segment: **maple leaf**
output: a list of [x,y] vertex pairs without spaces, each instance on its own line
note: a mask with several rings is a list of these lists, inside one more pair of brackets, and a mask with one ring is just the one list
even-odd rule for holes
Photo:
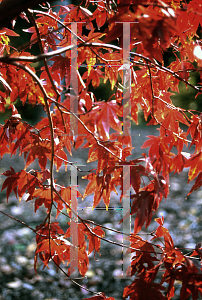
[[59,170],[63,163],[65,164],[67,170],[67,156],[64,150],[60,148],[61,146],[60,144],[60,147],[56,147],[55,152],[55,156],[54,163],[56,166],[57,171],[59,171]]
[[192,187],[188,194],[187,193],[187,197],[193,192],[199,189],[202,185],[202,173],[201,171],[195,181],[195,183]]
[[89,75],[94,65],[96,64],[97,58],[95,53],[89,50],[87,51],[86,60],[87,64],[88,74]]
[[118,71],[120,67],[120,63],[117,62],[122,60],[121,54],[117,52],[113,52],[111,53],[106,53],[104,54],[104,58],[109,61],[113,61],[113,67],[112,69],[110,65],[105,65],[105,75],[104,84],[108,78],[111,84],[111,89],[112,91],[117,81],[118,77]]
[[131,199],[134,199],[131,208],[120,222],[120,223],[131,215],[135,214],[136,212],[136,216],[134,224],[134,233],[136,233],[140,231],[144,223],[146,222],[145,227],[148,227],[151,221],[154,212],[158,209],[160,202],[164,196],[166,198],[168,194],[168,184],[165,179],[162,175],[157,175],[153,170],[153,174],[155,179],[151,181],[148,185],[142,188],[135,194],[131,195]]
[[31,143],[24,147],[23,151],[26,153],[30,152],[29,153],[26,160],[27,160],[25,168],[26,168],[38,157],[39,164],[42,170],[44,170],[46,166],[47,162],[47,157],[51,152],[50,145],[50,141],[45,140],[41,140],[37,135],[32,135],[32,145]]
[[[57,262],[58,266],[61,262],[60,258],[61,258],[63,262],[64,260],[69,259],[69,247],[71,244],[70,242],[59,237],[60,236],[64,234],[63,230],[60,227],[57,222],[53,222],[49,224],[43,224],[36,226],[36,240],[37,246],[35,254],[35,265],[34,263],[35,272],[37,272],[37,261],[38,253],[40,258],[43,262],[44,263],[44,267],[48,267],[48,264],[50,260],[50,255],[53,260],[57,260]],[[60,257],[59,260],[58,258],[58,252]]]
[[175,170],[174,175],[177,171],[178,173],[182,172],[183,169],[188,160],[185,155],[182,154],[184,153],[180,153],[178,154],[173,158],[172,165],[171,164],[170,169],[171,173],[174,169]]
[[22,196],[25,192],[27,190],[29,194],[29,197],[33,197],[32,196],[34,192],[36,187],[41,187],[41,184],[38,178],[35,176],[24,170],[23,169],[20,173],[19,171],[18,186],[18,194],[21,199]]
[[84,247],[81,249],[79,249],[78,256],[78,269],[81,275],[84,276],[88,270],[89,264],[89,260],[88,256],[86,252],[86,246],[84,243]]
[[4,27],[2,29],[1,27],[0,34],[5,34],[9,36],[21,36],[12,30]]
[[70,259],[70,247],[71,243],[67,240],[63,239],[56,238],[58,239],[43,239],[42,242],[37,245],[37,249],[36,254],[42,252],[48,253],[50,255],[48,260],[47,258],[43,261],[45,266],[47,266],[50,258],[50,257],[53,258],[57,255],[60,261],[63,262]]
[[161,283],[165,282],[169,282],[168,293],[169,300],[174,294],[174,281],[177,280],[182,281],[182,286],[180,295],[182,296],[182,299],[186,299],[191,293],[194,299],[198,300],[198,292],[202,293],[201,292],[201,267],[198,263],[184,255],[177,249],[173,249],[172,251],[168,251],[165,255],[164,260],[164,264],[166,268],[166,272],[165,272],[163,277]]
[[137,194],[133,195],[134,199],[133,203],[131,207],[131,215],[135,214],[137,212],[134,225],[134,232],[136,233],[140,231],[145,221],[146,221],[146,227],[150,224],[152,217],[153,213],[152,210],[152,206],[154,198],[154,193],[152,193],[149,191],[142,191]]
[[117,116],[119,109],[119,107],[116,102],[116,101],[111,100],[113,101],[105,102],[106,101],[100,102],[96,102],[96,106],[94,107],[90,113],[90,117],[94,119],[95,121],[95,126],[97,131],[99,132],[101,137],[105,140],[109,139],[109,135],[110,127],[112,128],[119,133],[121,133],[122,129],[121,127],[121,123]]
[[94,192],[97,185],[96,178],[97,177],[95,173],[91,173],[91,174],[83,176],[82,179],[86,179],[91,180],[88,184],[86,188],[85,192],[82,198],[82,200],[87,196],[93,193]]
[[53,199],[57,202],[58,206],[57,207],[57,211],[56,218],[57,218],[59,214],[64,207],[66,208],[69,215],[71,218],[71,201],[72,193],[74,193],[76,192],[77,197],[82,197],[82,196],[79,191],[78,191],[76,187],[70,186],[72,187],[64,187],[62,186],[59,193],[62,199],[58,198]]
[[201,259],[202,257],[202,252],[201,243],[200,243],[196,245],[195,248],[194,252],[190,255],[191,257],[197,255],[198,256],[199,255]]
[[95,67],[97,68],[92,68],[89,73],[87,72],[84,73],[82,77],[83,81],[85,79],[87,79],[86,84],[87,85],[89,85],[91,80],[91,82],[93,87],[98,87],[100,83],[100,79],[104,77],[102,72],[99,67]]
[[93,207],[96,207],[99,203],[101,199],[102,193],[102,189],[101,189],[103,177],[95,174],[96,173],[92,173],[88,175],[82,177],[82,179],[86,179],[90,180],[90,181],[87,186],[84,194],[82,200],[87,196],[95,192],[94,199]]
[[[146,136],[151,139],[146,140],[141,147],[142,149],[152,146],[158,145],[160,140],[160,137],[158,137],[150,135],[151,136]],[[151,153],[149,153],[149,156],[151,156],[152,152],[155,152],[153,151],[151,149]],[[154,151],[156,152],[158,151]]]
[[50,59],[54,61],[54,63],[51,70],[52,72],[56,72],[56,71],[60,74],[61,80],[65,77],[64,76],[70,72],[70,59],[68,57],[64,57],[61,55],[59,55]]
[[[6,119],[4,126],[3,125],[0,129],[0,138],[1,142],[0,147],[0,152],[2,156],[6,153],[10,153],[10,151],[12,148],[12,143],[16,138],[18,133],[17,131],[17,127],[20,121],[19,118],[18,113],[16,117],[15,116],[15,115],[10,117],[7,121]],[[13,104],[12,108],[15,114],[16,111],[14,106]],[[7,146],[6,144],[7,142]]]
[[[151,239],[153,240],[163,236],[164,238],[165,245],[166,249],[171,250],[169,249],[173,249],[174,245],[173,241],[169,233],[168,229],[167,229],[161,225],[156,229],[155,234],[155,236]],[[157,219],[156,221],[158,222]]]
[[11,192],[14,191],[15,194],[17,199],[17,189],[18,185],[19,173],[16,173],[15,171],[11,166],[10,168],[11,170],[6,171],[0,175],[4,175],[8,177],[4,182],[2,186],[1,192],[2,191],[6,188],[7,188],[6,194],[7,196],[7,201],[8,203],[8,198]]
[[[94,249],[94,257],[95,255],[95,251],[99,253],[100,249],[100,240],[99,236],[103,237],[104,235],[104,231],[98,226],[94,227],[96,228],[91,228],[89,225],[88,228],[94,232],[92,233],[89,231],[83,223],[79,223],[78,226],[78,245],[79,253],[78,251],[79,267],[79,272],[83,275],[87,272],[89,263],[88,258],[86,251],[86,245],[84,233],[86,235],[89,240],[88,253],[89,255]],[[71,231],[69,227],[64,236],[65,237],[70,237],[71,235]],[[93,233],[95,233],[97,235],[96,237]]]
[[93,16],[93,18],[94,16],[98,27],[99,30],[106,22],[107,14],[106,8],[105,10],[106,6],[105,8],[106,4],[103,2],[101,2],[98,8],[94,11]]
[[22,123],[19,123],[16,128],[17,130],[17,140],[16,142],[11,149],[11,155],[15,154],[17,149],[18,147],[20,151],[28,144],[28,140],[30,139],[30,132],[31,128],[28,124],[28,126]]
[[92,230],[93,234],[86,229],[85,230],[86,233],[89,240],[88,253],[89,255],[94,249],[94,256],[95,258],[95,253],[98,252],[99,254],[100,249],[100,245],[101,241],[99,237],[95,236],[93,233],[94,233],[97,235],[101,237],[104,237],[105,234],[103,230],[98,226],[96,226],[96,227],[92,229]]
[[190,132],[191,138],[192,136],[192,141],[190,147],[193,145],[196,145],[196,152],[200,152],[202,143],[201,133],[202,127],[202,121],[200,116],[192,115],[191,118],[191,123],[187,132],[187,136]]
[[98,175],[94,174],[96,173],[92,173],[88,175],[82,177],[82,179],[86,179],[90,180],[90,181],[87,186],[84,194],[82,200],[87,196],[93,193],[94,193],[93,208],[95,208],[100,202],[102,197],[104,201],[106,208],[107,210],[109,205],[110,199],[110,195],[112,191],[116,193],[117,193],[114,184],[115,186],[115,183],[112,178],[111,180],[111,176],[110,174],[106,174],[102,176]]
[[189,159],[185,165],[185,167],[190,167],[190,169],[188,175],[188,183],[196,177],[201,171],[202,154],[202,152],[197,153],[199,154],[194,155]]
[[163,295],[161,291],[166,289],[165,288],[165,287],[160,284],[152,282],[148,282],[144,281],[144,279],[142,275],[139,279],[135,279],[132,284],[124,288],[123,299],[127,299],[128,296],[130,296],[130,299],[133,300],[145,300],[149,299],[154,300],[166,300],[167,298]]
[[[36,198],[35,203],[35,213],[39,207],[44,204],[44,205],[47,209],[47,211],[49,211],[51,204],[51,189],[43,186],[44,187],[38,188],[40,189],[35,189],[33,193],[28,198],[26,201],[29,201],[33,199],[34,198]],[[59,201],[58,197],[54,192],[53,196],[53,200],[57,202]]]
[[103,143],[104,149],[103,148],[103,147],[94,143],[94,144],[90,146],[87,163],[98,160],[98,173],[99,173],[108,166],[112,167],[113,166],[119,161],[118,158],[126,159],[124,158],[132,153],[126,148],[122,151],[121,147],[121,143],[117,142],[105,142],[107,143]]
[[136,214],[134,225],[134,233],[136,233],[140,231],[144,223],[145,223],[145,227],[148,227],[151,222],[153,214],[153,212],[157,210],[159,206],[160,201],[161,201],[163,196],[167,198],[168,190],[168,186],[166,182],[162,184],[160,180],[156,180],[152,182],[147,186],[143,188],[137,193],[132,195],[130,199],[134,199],[131,208],[120,222],[120,223],[131,215]]
[[166,128],[171,130],[171,132],[179,133],[179,121],[184,124],[188,126],[189,126],[189,124],[187,120],[183,114],[179,111],[177,109],[173,110],[168,109],[164,109],[163,117],[161,114],[161,119],[158,118],[158,114],[157,117],[159,120],[160,122],[163,118],[162,125]]
[[[78,248],[77,246],[78,252],[78,266],[75,265],[75,267],[78,267],[80,273],[83,277],[85,275],[88,269],[89,265],[89,261],[86,250],[87,244],[86,246],[85,238],[84,234],[86,234],[86,227],[83,223],[79,223],[78,226],[78,240],[77,238],[78,244]],[[70,228],[70,226],[63,237],[71,237],[72,235]],[[71,262],[73,265],[74,267],[74,262]]]
[[[131,184],[134,189],[136,193],[138,193],[140,188],[141,183],[141,179],[138,173],[138,169],[137,171],[136,168],[133,166],[132,165],[130,172],[131,180]],[[144,170],[144,167],[143,168]]]
[[5,131],[4,132],[4,128],[0,128],[0,136],[1,138],[0,151],[1,158],[5,155],[3,154],[10,153],[8,145],[8,138]]
[[[133,256],[132,259],[131,265],[128,267],[127,274],[131,276],[136,275],[134,274],[139,274],[143,273],[148,274],[147,278],[147,282],[148,280],[152,280],[156,277],[158,270],[158,265],[156,266],[154,265],[154,261],[158,261],[157,257],[156,257],[154,249],[152,245],[148,242],[143,240],[136,235],[135,234],[131,234],[130,238],[127,238],[128,240],[130,239],[131,243],[130,245],[131,247],[137,249],[135,250],[131,250],[131,252],[136,252],[136,255]],[[126,253],[130,253],[130,249],[128,249]]]
[[41,224],[36,226],[37,235],[36,236],[36,240],[37,244],[39,244],[41,240],[46,239],[50,236],[55,239],[56,238],[60,235],[64,234],[64,232],[61,227],[60,227],[58,222],[52,222],[49,224]]
[[[86,248],[85,235],[88,234],[89,231],[87,230],[85,225],[83,223],[79,223],[77,224],[78,228],[78,247],[81,249]],[[65,233],[64,237],[66,238],[71,237],[71,231],[70,226]],[[68,224],[70,225],[70,221]]]
[[168,142],[170,142],[169,138],[167,143],[164,143],[161,137],[152,136],[148,136],[150,139],[144,142],[141,148],[146,148],[150,146],[149,152],[149,156],[151,160],[153,167],[154,168],[155,168],[157,173],[160,173],[162,169],[162,173],[164,177],[169,173],[170,173],[170,167],[172,163],[172,157],[174,154],[170,152]]

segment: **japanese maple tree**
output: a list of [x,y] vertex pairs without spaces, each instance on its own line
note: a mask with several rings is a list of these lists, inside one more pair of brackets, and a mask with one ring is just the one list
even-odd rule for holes
[[[35,268],[36,273],[39,259],[47,267],[52,261],[60,271],[65,263],[69,268],[65,276],[70,277],[77,268],[82,278],[89,268],[89,253],[99,253],[102,246],[102,239],[108,241],[105,234],[108,229],[97,223],[82,218],[77,211],[77,196],[84,201],[87,196],[93,194],[92,207],[96,208],[102,199],[108,210],[112,192],[121,191],[120,202],[132,204],[123,217],[122,222],[128,222],[130,215],[135,224],[132,231],[123,233],[128,244],[118,244],[114,242],[114,246],[127,248],[127,253],[132,253],[131,263],[128,267],[127,274],[131,279],[131,284],[125,287],[122,299],[172,299],[175,294],[175,281],[181,282],[180,300],[184,300],[191,296],[195,300],[202,294],[202,276],[201,267],[192,256],[196,256],[200,262],[202,258],[202,247],[198,243],[191,255],[184,254],[176,246],[168,230],[164,226],[164,217],[156,218],[157,225],[149,240],[143,239],[139,234],[143,227],[148,227],[163,198],[167,198],[169,191],[169,177],[171,173],[181,173],[184,168],[189,168],[188,182],[195,180],[188,195],[200,188],[202,184],[202,112],[176,107],[172,101],[172,92],[179,92],[179,82],[195,90],[199,96],[202,90],[202,45],[200,39],[202,20],[202,5],[200,0],[185,1],[155,0],[81,0],[65,6],[62,0],[56,12],[49,4],[42,1],[20,1],[20,10],[14,7],[11,18],[12,30],[7,23],[0,28],[0,112],[11,111],[11,115],[0,127],[0,154],[1,158],[6,154],[24,156],[25,164],[24,169],[18,172],[12,167],[1,174],[4,178],[1,191],[6,190],[7,202],[12,191],[19,200],[27,193],[27,201],[35,202],[35,213],[43,204],[47,213],[43,223],[33,228],[26,224],[36,235]],[[78,187],[72,180],[70,187],[55,181],[55,169],[60,172],[61,166],[75,168],[76,172],[80,172],[76,162],[67,160],[73,150],[88,148],[88,163],[97,162],[97,170],[86,171],[82,178],[89,181],[82,195]],[[141,109],[148,126],[159,125],[159,136],[151,136],[142,144],[142,149],[148,148],[148,156],[144,152],[140,158],[130,159],[130,155],[135,153],[130,132],[132,120],[138,125],[138,115]],[[33,126],[22,119],[15,105],[18,98],[22,102],[43,107],[46,116]],[[23,29],[30,34],[30,41],[18,48],[11,46],[10,37],[21,37],[15,31],[18,15],[27,21],[27,28]],[[110,99],[96,99],[95,93],[101,84],[111,84]],[[108,296],[106,291],[97,291],[90,299],[115,299]],[[62,228],[57,219],[59,214],[66,215],[67,222],[66,232]],[[198,72],[200,78],[197,87],[190,83],[191,74]],[[165,64],[165,55],[169,50],[176,58],[169,64]],[[1,1],[0,10],[3,16],[9,0]],[[30,164],[38,160],[39,170],[30,169]],[[38,54],[33,55],[31,51],[34,44],[38,45]],[[40,70],[34,67],[34,62],[40,62]],[[33,9],[33,5],[41,3],[38,9]],[[194,151],[190,152],[190,146],[194,146]],[[131,194],[127,193],[131,187]]]

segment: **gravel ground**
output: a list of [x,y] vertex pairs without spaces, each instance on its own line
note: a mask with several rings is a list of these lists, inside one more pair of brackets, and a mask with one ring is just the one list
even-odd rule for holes
[[[70,281],[59,270],[58,274],[54,266],[50,264],[50,269],[42,269],[42,264],[38,269],[38,273],[36,277],[34,267],[35,236],[28,228],[2,214],[1,213],[0,230],[0,299],[9,300],[17,299],[24,300],[33,300],[80,299],[94,295],[82,289]],[[185,171],[179,176],[175,175],[170,180],[170,193],[168,199],[160,204],[160,208],[155,217],[157,217],[163,214],[165,218],[165,226],[170,232],[176,247],[187,248],[182,251],[188,251],[196,246],[194,245],[202,241],[202,190],[193,193],[186,201],[185,198],[190,189],[192,184],[187,185],[187,172]],[[132,281],[122,277],[122,248],[101,241],[101,257],[96,256],[96,260],[90,254],[90,267],[86,279],[76,281],[93,292],[104,291],[108,296],[112,296],[117,300],[121,300],[124,287]],[[6,194],[4,190],[0,195],[0,210],[13,216],[23,221],[33,228],[42,222],[46,211],[42,208],[33,214],[33,204],[31,200],[28,204],[23,200],[19,203],[13,194],[7,204]],[[84,203],[79,203],[80,211],[80,215],[97,222],[103,225],[121,230],[121,225],[117,225],[122,217],[119,200],[113,195],[111,205],[112,209],[108,211],[101,209],[101,204],[97,210],[92,211],[92,197],[87,197]],[[8,157],[0,162],[0,174],[8,169],[10,165],[17,171],[23,168],[23,159],[20,157]],[[141,128],[138,132],[139,139],[135,139],[135,145],[138,157],[142,152],[139,148],[146,138],[146,135],[154,134],[158,134],[155,129]],[[70,171],[56,173],[58,182],[62,181],[67,185],[69,182]],[[122,242],[122,235],[112,232],[106,232],[106,237],[116,242]],[[86,153],[81,150],[77,152],[77,162],[80,164],[85,164]],[[156,229],[157,225],[153,220],[147,231],[142,232],[150,232]],[[67,221],[63,216],[59,216],[58,220],[65,228]],[[177,285],[177,294],[174,300],[179,299],[179,289]],[[0,187],[2,184],[5,176],[0,176]],[[81,194],[84,190],[84,186],[81,186]],[[68,270],[65,266],[63,270]]]

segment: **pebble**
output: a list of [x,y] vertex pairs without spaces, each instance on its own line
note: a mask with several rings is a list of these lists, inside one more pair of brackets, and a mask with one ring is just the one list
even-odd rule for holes
[[43,300],[60,300],[57,298],[46,298]]
[[185,220],[181,220],[178,225],[181,230],[185,230],[189,224],[189,222],[188,221],[184,219]]
[[32,295],[33,298],[38,300],[42,300],[43,299],[44,300],[44,293],[40,292],[42,291],[34,290],[31,295]]
[[159,218],[161,218],[163,216],[165,218],[166,218],[168,214],[167,213],[166,211],[161,209],[160,211],[159,209],[157,213]]
[[11,209],[11,214],[15,216],[22,215],[24,211],[24,209],[22,207],[18,206],[12,206]]
[[[116,241],[122,244],[123,243],[123,236],[125,238],[126,236],[121,235],[123,234],[118,234],[116,233],[115,237]],[[127,242],[125,240],[124,241]],[[121,247],[120,246],[120,248],[121,248]]]
[[87,278],[91,278],[95,276],[95,272],[94,271],[89,269],[86,273]]
[[0,265],[5,265],[7,261],[6,257],[2,256],[0,256]]
[[122,278],[123,277],[123,273],[122,269],[115,269],[112,274],[114,276],[112,277],[118,278]]
[[103,280],[100,276],[96,275],[94,276],[90,279],[89,280],[88,282],[90,286],[91,285],[92,287],[92,285],[96,285],[101,282],[103,281],[101,280]]
[[24,283],[22,284],[23,288],[24,288],[28,290],[32,290],[35,288],[33,286],[27,283]]
[[175,192],[179,191],[180,193],[181,189],[181,184],[177,182],[175,182],[173,181],[170,186],[171,191],[175,191]]
[[102,269],[98,268],[94,270],[96,271],[96,272],[99,276],[103,277],[104,275],[104,273]]
[[190,251],[195,249],[196,244],[194,243],[186,243],[184,247],[190,249]]
[[36,249],[36,242],[33,242],[29,244],[26,249],[26,255],[30,258],[32,258],[34,253]]
[[12,245],[16,243],[15,234],[14,235],[14,230],[7,230],[3,232],[2,237],[3,240],[7,241],[7,245],[8,244]]
[[2,264],[4,265],[1,265],[0,269],[2,273],[9,275],[10,274],[14,273],[14,270],[10,265],[6,264]]
[[30,235],[31,231],[29,228],[25,227],[21,228],[17,230],[16,229],[16,234],[18,237],[22,237],[28,235]]
[[17,289],[22,286],[22,282],[19,280],[15,280],[17,281],[13,281],[6,284],[9,288],[16,289]]
[[28,264],[29,261],[28,258],[27,258],[24,256],[17,256],[15,260],[16,260],[17,263],[24,266]]
[[47,269],[46,272],[51,276],[55,276],[56,272],[54,269]]

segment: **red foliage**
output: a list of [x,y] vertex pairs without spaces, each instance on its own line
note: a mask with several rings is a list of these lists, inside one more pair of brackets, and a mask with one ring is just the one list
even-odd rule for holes
[[[176,248],[169,232],[163,225],[164,217],[156,219],[158,226],[150,241],[142,239],[138,234],[144,225],[148,227],[163,198],[167,198],[169,191],[169,173],[181,173],[185,168],[189,168],[188,181],[196,180],[188,195],[202,186],[202,118],[200,112],[183,109],[174,105],[171,97],[173,92],[178,92],[179,81],[197,91],[197,95],[201,93],[201,81],[197,87],[190,83],[190,72],[198,72],[202,79],[202,50],[199,38],[202,21],[202,8],[200,0],[184,1],[141,1],[137,0],[97,1],[82,0],[78,5],[61,5],[58,14],[48,6],[46,10],[28,10],[19,16],[34,23],[24,31],[31,33],[29,47],[25,46],[20,50],[10,46],[10,35],[13,39],[19,36],[13,29],[1,28],[0,49],[0,80],[2,87],[0,94],[0,112],[4,113],[6,108],[12,110],[11,115],[0,127],[0,156],[17,154],[24,155],[25,169],[17,172],[12,167],[1,174],[7,177],[3,182],[1,191],[6,190],[7,201],[13,191],[19,200],[27,193],[27,201],[35,201],[35,213],[43,204],[48,212],[44,222],[32,230],[36,233],[35,271],[37,271],[38,255],[46,268],[52,260],[59,269],[62,261],[68,266],[70,276],[70,266],[78,269],[81,275],[85,275],[89,267],[88,255],[94,251],[100,253],[101,239],[107,239],[101,225],[88,225],[94,223],[81,218],[76,210],[77,196],[84,198],[94,193],[93,208],[97,208],[102,198],[107,210],[110,205],[111,192],[121,191],[120,201],[126,197],[124,180],[130,177],[129,184],[133,190],[130,197],[132,201],[131,208],[123,218],[123,222],[130,216],[135,215],[133,231],[127,239],[131,242],[127,253],[133,252],[133,256],[127,274],[135,277],[131,284],[124,288],[123,299],[171,299],[175,293],[175,281],[182,282],[180,300],[187,299],[191,294],[194,300],[202,293],[202,276],[201,269],[191,256],[196,255],[202,260],[201,246],[197,245],[195,251],[189,257]],[[75,162],[68,161],[68,155],[79,148],[89,148],[87,163],[97,161],[97,168],[81,178],[90,180],[82,196],[77,186],[62,186],[54,180],[54,165],[59,172],[62,165],[78,168]],[[144,152],[140,158],[132,160],[128,159],[133,150],[130,129],[131,119],[138,125],[138,114],[141,108],[147,125],[159,125],[159,136],[151,136],[143,143],[142,148],[149,148],[147,156]],[[24,103],[42,106],[47,116],[34,126],[23,121],[15,106],[17,98]],[[61,213],[65,214],[68,220],[65,232],[58,223],[51,221],[53,206],[57,210],[55,218]],[[94,93],[97,88],[104,88],[107,82],[111,87],[109,99],[96,99]],[[175,60],[165,67],[164,54],[169,50],[175,54]],[[34,57],[30,50],[33,44],[39,44],[40,53]],[[91,300],[114,299],[98,292]],[[31,170],[30,166],[37,158],[40,170]],[[123,22],[130,22],[130,32],[123,32]],[[194,153],[187,153],[182,150],[189,145],[195,147]],[[77,222],[76,232],[78,238],[76,243],[71,226]],[[36,70],[33,63],[43,61],[43,66]],[[78,261],[71,255],[72,251],[77,254]],[[73,33],[75,23],[78,30]],[[124,45],[128,37],[128,45]],[[157,280],[160,273],[161,281]]]

